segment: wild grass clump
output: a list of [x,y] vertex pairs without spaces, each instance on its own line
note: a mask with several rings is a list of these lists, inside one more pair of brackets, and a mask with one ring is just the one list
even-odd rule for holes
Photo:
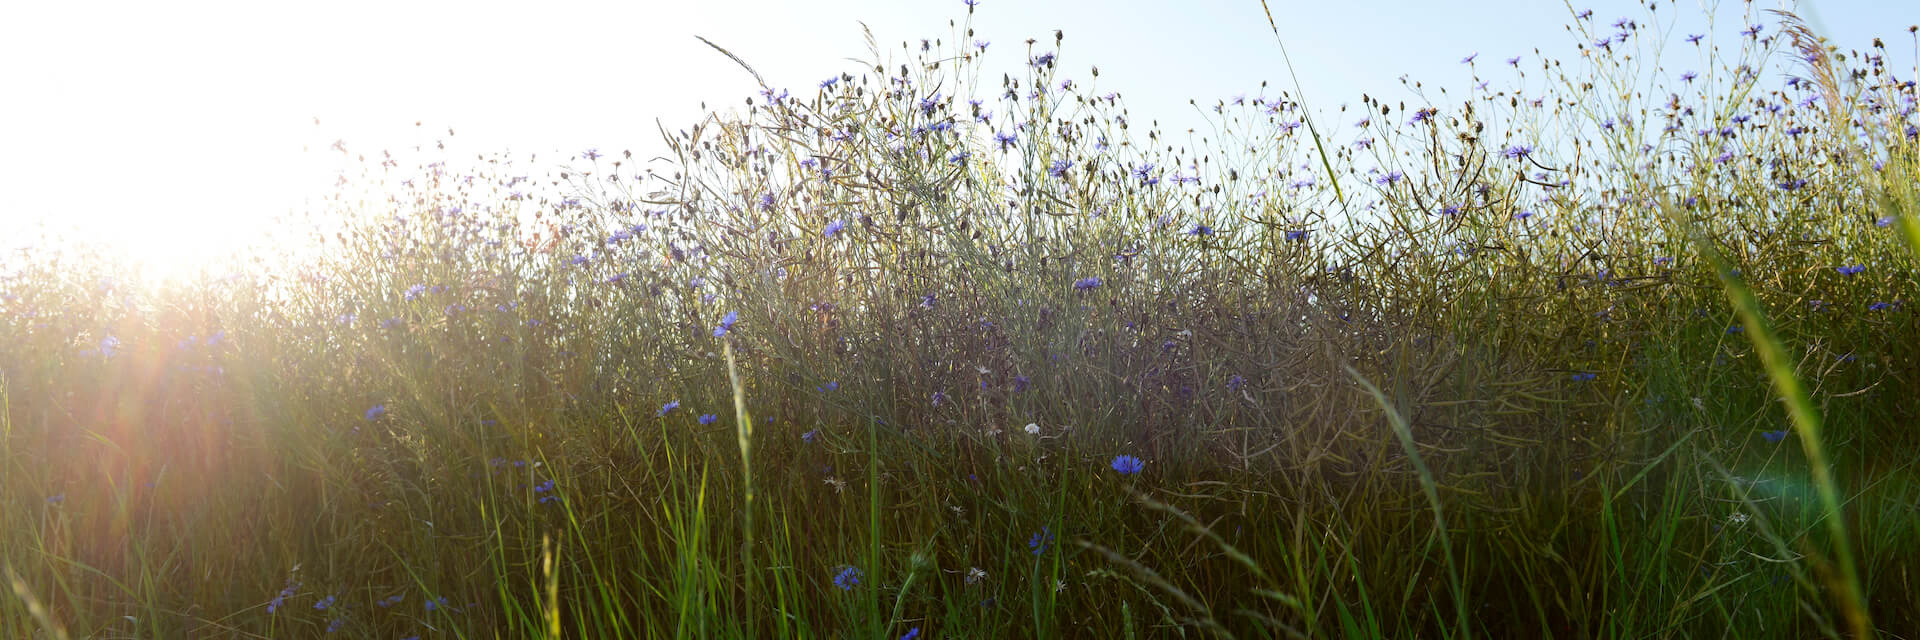
[[294,258],[242,262],[201,280],[155,282],[84,245],[43,242],[0,261],[0,551],[15,598],[0,600],[0,635],[11,637],[1090,637],[1853,636],[1896,633],[1920,621],[1916,460],[1920,378],[1917,92],[1882,45],[1842,54],[1784,13],[1668,43],[1653,14],[1610,24],[1576,13],[1577,59],[1463,60],[1487,81],[1460,96],[1411,84],[1416,103],[1365,98],[1308,128],[1308,107],[1283,90],[1209,104],[1210,130],[1184,139],[1137,127],[1123,100],[1067,64],[1063,34],[1028,43],[1020,76],[983,77],[988,46],[960,22],[951,37],[870,48],[868,62],[799,92],[770,86],[742,106],[667,133],[661,162],[589,150],[538,180],[509,157],[367,168],[308,222],[320,229]]

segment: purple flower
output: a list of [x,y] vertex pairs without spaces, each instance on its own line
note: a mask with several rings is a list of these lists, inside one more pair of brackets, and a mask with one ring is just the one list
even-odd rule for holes
[[725,335],[729,332],[733,325],[737,323],[738,319],[737,311],[728,311],[723,317],[713,333],[713,337],[721,337]]
[[680,407],[680,402],[676,400],[664,404],[657,413],[657,417],[663,417],[670,412]]
[[1037,68],[1052,65],[1055,60],[1055,54],[1050,52],[1034,57],[1031,62],[1032,66]]
[[1144,467],[1144,462],[1140,459],[1131,455],[1119,455],[1113,459],[1110,465],[1115,471],[1123,475],[1132,475],[1140,473]]
[[815,442],[819,433],[819,429],[814,429],[800,435],[804,443],[810,444]]
[[1503,151],[1503,155],[1510,159],[1522,159],[1530,156],[1533,151],[1532,147],[1524,145],[1514,145],[1507,148]]
[[839,233],[845,228],[846,224],[844,220],[835,220],[828,223],[823,230],[823,237],[828,238],[832,238]]
[[1847,276],[1852,276],[1863,272],[1865,269],[1864,265],[1853,265],[1849,266],[1841,266],[1836,268],[1836,271],[1842,275]]
[[1574,381],[1579,382],[1589,382],[1594,380],[1597,378],[1597,374],[1590,372],[1576,372],[1571,376]]
[[709,425],[717,421],[718,418],[716,414],[710,414],[703,414],[699,416],[698,421],[700,425]]
[[1054,160],[1047,171],[1049,175],[1060,179],[1064,179],[1066,173],[1074,164],[1071,160]]
[[1382,185],[1392,185],[1405,178],[1401,171],[1395,170],[1387,173],[1376,179],[1376,183]]
[[387,407],[383,404],[379,404],[371,407],[364,414],[365,420],[370,421],[376,420],[388,412]]
[[1460,59],[1460,63],[1465,64],[1472,64],[1477,57],[1478,52],[1474,52]]
[[1074,284],[1074,289],[1082,291],[1087,291],[1101,286],[1104,282],[1098,277],[1089,277],[1078,280]]
[[1783,441],[1789,431],[1784,430],[1765,431],[1761,432],[1761,436],[1771,443],[1777,443]]
[[850,591],[860,584],[863,573],[858,569],[854,567],[848,566],[839,571],[833,579],[833,584],[844,591]]
[[1187,235],[1200,236],[1208,236],[1214,234],[1214,229],[1203,224],[1195,224],[1191,229],[1187,231]]
[[1704,34],[1692,34],[1686,37],[1686,41],[1692,44],[1698,44],[1704,36]]

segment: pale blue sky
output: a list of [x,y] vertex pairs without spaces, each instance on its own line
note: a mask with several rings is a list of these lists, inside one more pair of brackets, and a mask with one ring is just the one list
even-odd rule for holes
[[[865,21],[883,45],[953,34],[947,23],[967,16],[962,0],[737,0],[708,2],[532,3],[347,1],[273,8],[271,3],[132,3],[116,6],[16,2],[0,20],[0,149],[0,238],[37,219],[104,228],[100,236],[161,260],[197,255],[255,232],[273,214],[287,211],[329,186],[338,156],[317,149],[341,137],[356,151],[403,148],[457,129],[451,147],[465,153],[511,150],[554,158],[594,146],[604,151],[656,149],[656,118],[676,129],[698,117],[700,101],[731,107],[757,89],[746,73],[693,38],[701,34],[741,54],[774,84],[802,94],[866,54],[858,22]],[[1155,119],[1175,130],[1198,123],[1188,99],[1209,100],[1292,87],[1258,0],[1126,2],[981,0],[973,21],[978,38],[991,40],[989,66],[1010,69],[1024,61],[1027,37],[1050,49],[1054,28],[1067,32],[1059,73],[1086,85],[1088,66],[1100,66],[1099,90],[1124,93],[1137,123]],[[1483,73],[1499,86],[1506,56],[1573,58],[1578,39],[1565,31],[1573,13],[1561,2],[1533,0],[1312,2],[1269,0],[1312,107],[1327,111],[1366,92],[1396,99],[1401,75],[1458,91],[1471,86],[1460,58],[1478,50]],[[1905,27],[1920,22],[1920,2],[1823,0],[1802,13],[1842,48],[1861,48],[1880,35],[1898,56],[1890,66],[1909,70],[1912,45]],[[1598,0],[1573,5],[1594,10],[1594,28],[1608,33],[1615,17],[1644,18],[1644,4]],[[1701,4],[1661,2],[1658,11],[1681,17],[1672,39],[1705,29]],[[1719,2],[1720,25],[1710,35],[1732,45],[1747,4]]]

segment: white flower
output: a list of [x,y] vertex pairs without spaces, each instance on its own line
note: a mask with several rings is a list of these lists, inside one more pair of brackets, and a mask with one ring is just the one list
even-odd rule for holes
[[1024,427],[1025,432],[1031,435],[1038,435],[1040,431],[1040,426],[1036,423],[1030,423]]
[[985,571],[977,567],[970,567],[965,577],[965,583],[969,585],[975,584],[985,579],[987,575]]

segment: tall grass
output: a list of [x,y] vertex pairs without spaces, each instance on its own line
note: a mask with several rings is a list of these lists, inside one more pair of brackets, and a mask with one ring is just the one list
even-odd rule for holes
[[99,248],[51,239],[0,257],[0,553],[15,597],[0,599],[0,634],[9,637],[907,637],[1650,637],[1892,637],[1920,620],[1915,421],[1920,418],[1916,90],[1890,48],[1830,49],[1791,18],[1759,13],[1686,44],[1651,14],[1615,23],[1574,15],[1578,59],[1465,62],[1488,85],[1457,94],[1410,85],[1423,104],[1365,98],[1303,130],[1306,112],[1292,92],[1215,101],[1203,139],[1141,129],[1123,101],[1068,64],[1058,33],[1012,53],[1025,75],[994,80],[967,21],[946,37],[869,48],[865,63],[807,91],[769,87],[741,108],[665,132],[665,161],[587,151],[546,176],[506,155],[401,168],[370,164],[306,223],[342,224],[284,260],[236,261],[197,281],[154,281]]

